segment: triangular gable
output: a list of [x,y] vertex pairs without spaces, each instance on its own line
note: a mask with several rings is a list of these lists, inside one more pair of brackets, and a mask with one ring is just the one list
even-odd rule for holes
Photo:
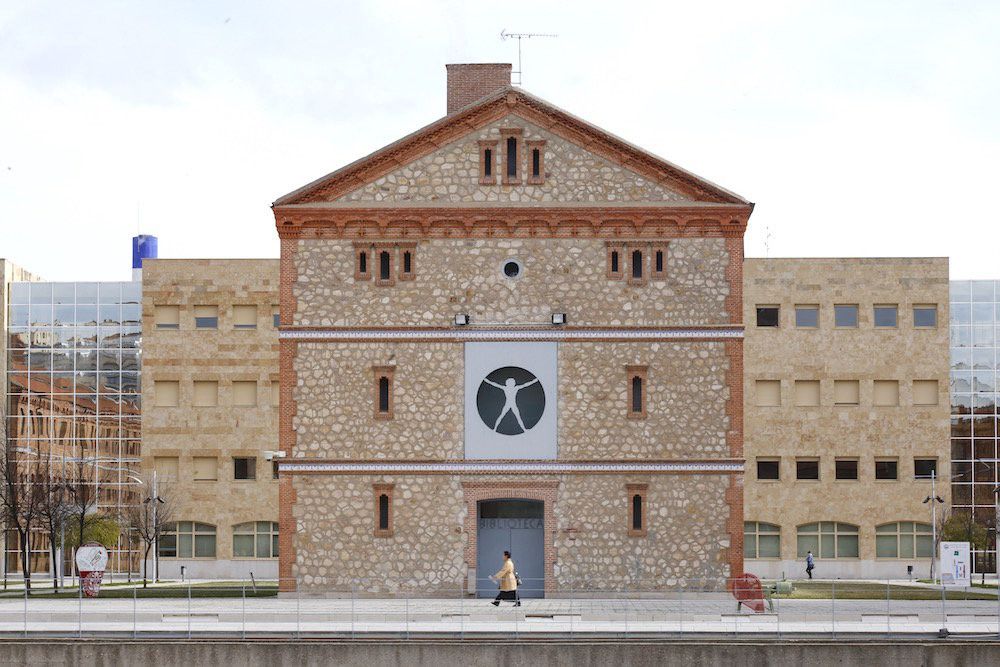
[[[464,109],[443,118],[367,156],[278,199],[274,206],[342,202],[395,202],[403,200],[415,203],[449,201],[449,182],[429,184],[426,171],[428,165],[452,158],[467,170],[478,164],[478,154],[468,155],[478,138],[498,136],[501,126],[527,126],[526,134],[553,142],[546,150],[558,147],[573,158],[578,180],[588,180],[590,186],[582,189],[563,182],[561,191],[568,201],[613,201],[617,203],[632,201],[688,201],[731,204],[749,204],[743,198],[670,163],[519,89],[506,88]],[[452,186],[451,198],[459,200],[517,201],[517,193],[512,198],[487,196],[484,200],[482,193],[503,193],[499,188],[481,189],[476,178],[463,174],[455,183],[468,184],[475,192],[460,192]],[[615,175],[620,185],[615,191],[602,192],[600,183]],[[411,189],[417,183],[424,185],[423,189]],[[552,164],[549,169],[557,171],[560,165]]]

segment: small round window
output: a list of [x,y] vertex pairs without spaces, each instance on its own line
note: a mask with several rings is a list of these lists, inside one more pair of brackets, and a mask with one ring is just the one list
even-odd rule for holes
[[523,272],[523,265],[518,259],[508,259],[503,261],[501,268],[502,273],[506,278],[513,279],[519,278]]

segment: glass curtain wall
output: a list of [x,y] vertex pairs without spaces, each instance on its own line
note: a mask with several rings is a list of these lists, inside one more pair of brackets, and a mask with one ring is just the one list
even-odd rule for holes
[[1000,372],[998,345],[1000,341],[1000,281],[951,281],[950,286],[950,345],[951,361],[950,384],[952,409],[951,428],[952,472],[952,494],[954,509],[971,512],[976,521],[988,527],[991,549],[977,565],[976,571],[994,571],[996,564],[992,551],[996,515],[994,490],[1000,482],[997,469],[998,447],[998,384]]
[[[17,462],[17,470],[28,479],[48,478],[73,486],[73,493],[86,498],[87,513],[121,522],[127,508],[141,502],[145,490],[140,482],[140,452],[141,282],[104,282],[54,283],[11,283],[7,339],[8,367],[5,372],[8,390],[7,421],[8,446]],[[128,531],[122,527],[117,546],[111,550],[107,571],[137,571],[138,549],[130,543]],[[47,532],[37,528],[30,542],[32,572],[50,572]],[[5,567],[7,575],[16,576],[21,572],[17,532],[7,530]]]

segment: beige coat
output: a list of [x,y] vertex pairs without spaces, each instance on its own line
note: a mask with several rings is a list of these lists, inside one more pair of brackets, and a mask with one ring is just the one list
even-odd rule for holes
[[517,583],[515,573],[515,567],[513,559],[506,559],[502,568],[494,575],[499,581],[499,590],[504,591],[513,591],[517,589]]

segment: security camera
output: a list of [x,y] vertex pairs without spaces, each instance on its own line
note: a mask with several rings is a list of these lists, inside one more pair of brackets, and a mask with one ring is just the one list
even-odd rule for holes
[[263,452],[265,460],[270,461],[277,458],[278,459],[285,458],[287,452],[281,451],[274,451],[266,450]]

